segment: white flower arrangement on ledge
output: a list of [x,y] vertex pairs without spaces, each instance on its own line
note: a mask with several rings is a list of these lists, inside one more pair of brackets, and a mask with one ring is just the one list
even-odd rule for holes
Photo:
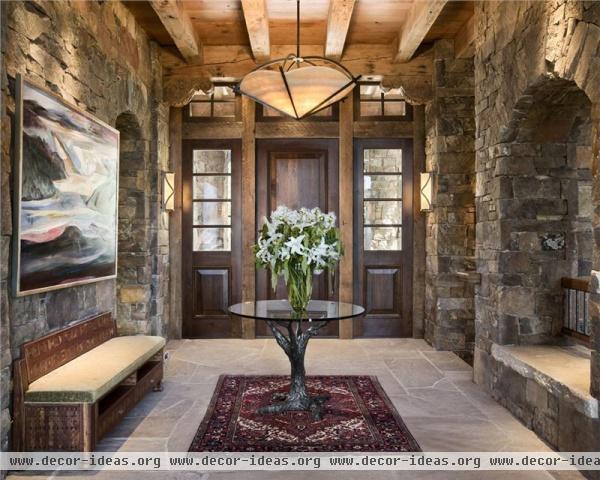
[[270,221],[266,217],[259,233],[258,242],[254,247],[257,266],[271,270],[271,285],[275,291],[279,275],[283,277],[288,290],[288,298],[293,309],[297,311],[305,310],[312,294],[312,278],[314,273],[319,273],[326,269],[332,274],[343,252],[339,229],[335,227],[336,217],[334,213],[323,213],[319,208],[292,210],[280,205],[271,215]]

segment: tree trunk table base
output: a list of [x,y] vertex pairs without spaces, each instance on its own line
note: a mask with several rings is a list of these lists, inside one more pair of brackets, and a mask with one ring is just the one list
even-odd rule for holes
[[[319,329],[326,325],[327,321],[313,321],[274,320],[266,322],[273,333],[277,342],[287,355],[291,366],[291,380],[289,393],[274,393],[273,398],[273,404],[259,408],[256,412],[261,415],[281,413],[289,411],[306,411],[311,413],[313,419],[318,420],[322,418],[323,405],[330,397],[326,395],[309,396],[306,386],[304,359],[308,340],[317,333]],[[303,332],[302,323],[310,325]]]

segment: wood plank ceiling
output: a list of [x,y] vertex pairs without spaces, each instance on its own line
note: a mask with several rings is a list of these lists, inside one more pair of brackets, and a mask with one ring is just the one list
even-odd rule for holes
[[[321,46],[328,56],[337,59],[342,58],[344,49],[351,45],[388,45],[394,54],[396,62],[402,63],[411,59],[422,43],[428,44],[440,38],[454,38],[473,15],[473,1],[423,0],[301,0],[301,45]],[[294,45],[296,40],[296,2],[292,0],[151,0],[149,1],[124,1],[148,35],[162,46],[177,48],[184,60],[198,62],[204,46],[251,46],[256,61],[263,61],[271,57],[273,46]]]

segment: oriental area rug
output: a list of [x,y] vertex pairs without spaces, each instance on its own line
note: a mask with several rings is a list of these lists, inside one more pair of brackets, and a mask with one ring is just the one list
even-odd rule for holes
[[309,412],[292,412],[258,415],[257,408],[273,403],[273,393],[287,393],[289,386],[289,377],[279,376],[261,376],[221,375],[206,414],[189,448],[189,452],[329,452],[333,451],[346,452],[410,452],[421,451],[418,444],[405,425],[376,378],[372,376],[307,376],[306,383],[310,395],[329,395],[330,399],[325,402],[322,420],[314,420]]

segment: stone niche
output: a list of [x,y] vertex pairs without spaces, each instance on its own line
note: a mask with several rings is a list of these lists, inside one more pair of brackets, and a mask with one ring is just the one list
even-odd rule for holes
[[494,147],[495,160],[494,195],[497,200],[497,215],[503,247],[499,253],[497,303],[499,322],[503,327],[496,338],[499,344],[535,344],[553,342],[561,332],[563,313],[563,291],[561,284],[561,277],[589,277],[592,265],[593,233],[591,216],[592,210],[592,150],[591,101],[573,82],[554,78],[548,78],[529,89],[516,105],[513,118],[503,133],[501,143]]

